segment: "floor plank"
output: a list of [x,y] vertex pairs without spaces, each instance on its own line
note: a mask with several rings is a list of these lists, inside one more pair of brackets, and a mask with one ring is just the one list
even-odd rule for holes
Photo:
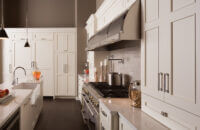
[[58,99],[54,100],[50,99],[44,99],[44,104],[43,109],[37,124],[36,125],[35,130],[88,130],[87,126],[84,125],[81,114],[81,106],[79,101],[68,99]]

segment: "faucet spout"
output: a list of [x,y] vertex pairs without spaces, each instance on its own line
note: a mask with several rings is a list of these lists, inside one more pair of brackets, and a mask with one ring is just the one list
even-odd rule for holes
[[13,80],[12,85],[14,85],[18,84],[18,78],[15,78],[15,74],[18,69],[22,69],[24,72],[25,77],[26,76],[26,72],[25,68],[24,68],[20,66],[18,67],[16,67],[13,72]]

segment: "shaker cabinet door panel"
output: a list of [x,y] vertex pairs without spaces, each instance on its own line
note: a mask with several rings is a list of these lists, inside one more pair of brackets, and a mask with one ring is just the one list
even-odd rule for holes
[[58,41],[56,45],[57,46],[55,52],[57,53],[55,54],[56,60],[56,82],[56,96],[76,96],[76,73],[76,64],[75,60],[76,60],[75,54],[76,52],[75,33],[58,33],[56,34],[57,38],[57,42]]
[[69,34],[68,35],[67,43],[68,47],[68,52],[72,52],[76,53],[76,37],[75,33],[71,33]]
[[68,75],[68,78],[65,78],[65,81],[69,80],[68,81],[68,85],[67,83],[68,91],[68,96],[76,96],[76,87],[75,89],[76,85],[76,82],[75,75]]
[[45,41],[37,41],[35,47],[35,52],[36,50],[35,57],[37,59],[35,59],[37,63],[37,66],[39,66],[39,68],[51,68],[53,65],[52,66],[53,62],[53,42]]
[[30,48],[26,48],[24,47],[25,41],[26,40],[16,40],[18,41],[13,41],[14,45],[14,67],[22,66],[23,67],[26,69],[30,69],[31,68],[32,54],[32,44]]
[[44,96],[53,96],[54,94],[54,84],[53,67],[54,62],[53,57],[53,43],[52,41],[48,41],[42,40],[44,41],[36,41],[35,44],[35,60],[39,69],[40,69],[41,73],[43,76],[44,81],[43,84],[43,90]]
[[170,92],[165,94],[165,101],[178,107],[199,115],[200,115],[200,102],[198,99],[200,92],[196,90],[198,90],[197,82],[199,78],[196,73],[198,67],[196,63],[199,57],[197,53],[196,44],[196,28],[195,15],[191,15],[193,16],[186,17],[182,19],[172,22],[172,60],[171,58],[172,64],[172,82],[173,83],[169,84],[169,88]]
[[145,62],[145,68],[144,66],[145,75],[143,87],[142,86],[143,92],[144,92],[151,95],[152,96],[160,99],[163,98],[163,94],[157,89],[161,88],[161,86],[159,86],[158,76],[159,68],[158,56],[159,50],[158,52],[159,42],[159,29],[157,28],[156,28],[146,31],[145,35],[146,39],[144,47],[145,53],[145,58],[144,56]]

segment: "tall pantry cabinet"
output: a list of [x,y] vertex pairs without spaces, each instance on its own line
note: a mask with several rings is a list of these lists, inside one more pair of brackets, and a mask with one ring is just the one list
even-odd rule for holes
[[59,33],[56,35],[57,39],[57,43],[55,49],[55,55],[56,63],[55,67],[56,77],[56,96],[75,96],[76,92],[76,89],[73,87],[76,86],[76,67],[77,69],[76,62],[76,36],[74,31],[74,33],[70,32],[66,33]]
[[172,129],[200,129],[200,54],[200,0],[150,0],[142,0],[142,10],[143,32],[141,49],[142,63],[142,78],[141,76],[142,84],[142,91],[143,95],[142,102],[142,110],[149,114],[171,128]]
[[[31,74],[31,62],[35,62],[40,70],[43,76],[44,83],[43,88],[43,96],[66,96],[75,97],[76,95],[77,74],[76,68],[77,64],[76,59],[77,54],[76,47],[77,49],[76,40],[76,28],[39,28],[41,29],[33,28],[29,29],[29,38],[30,48],[25,48],[24,46],[26,38],[26,29],[15,29],[7,29],[10,39],[12,46],[12,63],[9,64],[9,66],[12,66],[10,72],[11,74],[15,68],[19,66],[24,67],[27,71],[28,79]],[[17,77],[24,78],[24,74],[19,70]]]

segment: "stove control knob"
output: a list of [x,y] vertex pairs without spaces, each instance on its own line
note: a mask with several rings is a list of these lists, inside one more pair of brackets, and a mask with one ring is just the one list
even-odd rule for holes
[[99,105],[98,101],[97,103],[96,101],[95,106],[98,107]]
[[93,97],[91,96],[88,97],[90,98],[88,99],[93,100]]

